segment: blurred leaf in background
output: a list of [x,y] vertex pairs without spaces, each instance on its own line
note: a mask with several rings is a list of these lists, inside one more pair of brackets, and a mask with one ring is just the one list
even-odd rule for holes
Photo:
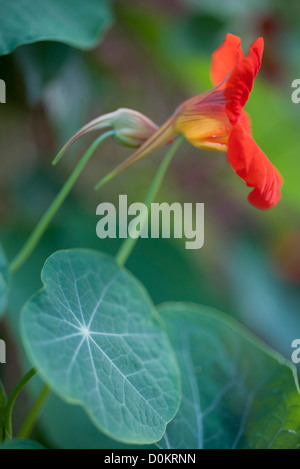
[[262,337],[277,350],[290,359],[292,350],[291,345],[300,330],[300,316],[299,312],[300,298],[300,289],[279,277],[276,271],[276,264],[269,261],[265,253],[261,250],[253,242],[244,240],[236,240],[234,246],[231,244],[223,263],[225,274],[234,304],[234,308],[240,320],[254,332]]
[[18,46],[38,41],[47,40],[53,40],[66,43],[75,47],[85,49],[89,49],[96,46],[101,36],[112,23],[112,15],[110,7],[110,2],[107,0],[86,0],[82,2],[79,0],[53,0],[49,3],[42,0],[16,0],[12,2],[8,0],[1,0],[0,5],[0,55],[9,53]]

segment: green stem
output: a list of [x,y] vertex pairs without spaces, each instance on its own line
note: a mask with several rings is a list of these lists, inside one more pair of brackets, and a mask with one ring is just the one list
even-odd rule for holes
[[67,181],[36,227],[27,241],[21,250],[13,260],[10,266],[10,272],[15,273],[26,261],[32,253],[55,215],[70,192],[87,163],[97,148],[103,141],[114,134],[114,131],[108,131],[96,139],[83,156]]
[[[104,134],[95,141],[86,152],[54,201],[45,214],[20,252],[16,257],[10,267],[11,272],[17,271],[29,257],[42,236],[53,217],[71,190],[85,166],[96,149],[105,139],[113,135],[114,131],[109,131]],[[148,209],[156,196],[171,161],[183,140],[183,137],[178,137],[168,152],[158,170],[153,180],[145,200],[145,205]],[[49,387],[45,385],[40,395],[26,418],[18,435],[19,438],[27,438],[32,431],[48,396],[50,392]],[[36,370],[32,369],[18,384],[8,400],[4,418],[6,439],[12,439],[12,424],[11,419],[13,407],[17,397],[27,382],[36,374]],[[133,249],[137,241],[137,238],[128,237],[123,244],[116,256],[116,260],[120,266],[125,264]],[[143,213],[145,214],[141,223],[141,231],[146,221],[148,210]]]
[[25,439],[29,437],[33,429],[34,428],[39,417],[43,407],[50,393],[50,388],[46,385],[45,385],[42,390],[40,394],[40,395],[32,408],[23,424],[21,429],[19,433],[18,434],[18,438]]
[[[179,136],[172,145],[161,164],[153,180],[145,200],[144,204],[147,208],[143,214],[142,220],[140,224],[140,231],[142,231],[144,225],[148,217],[148,211],[160,188],[165,174],[177,150],[185,138]],[[129,236],[124,242],[116,256],[116,261],[121,267],[125,264],[129,257],[137,242],[137,237],[135,238]]]
[[15,388],[12,392],[9,398],[5,408],[4,415],[5,439],[12,439],[13,436],[12,431],[12,414],[14,406],[15,403],[18,396],[25,386],[36,373],[36,369],[31,369],[22,379]]

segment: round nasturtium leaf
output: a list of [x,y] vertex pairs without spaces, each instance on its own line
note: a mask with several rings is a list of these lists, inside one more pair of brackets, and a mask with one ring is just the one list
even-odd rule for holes
[[182,303],[167,303],[157,308],[166,326],[169,337],[176,352],[182,375],[182,404],[176,416],[168,426],[164,438],[157,444],[160,448],[169,449],[298,449],[300,441],[300,397],[296,371],[287,361],[256,339],[244,328],[224,314],[216,312],[208,307]]
[[147,293],[141,284],[125,269],[119,267],[111,257],[92,250],[76,249],[54,253],[47,261],[42,273],[43,289],[25,305],[22,316],[22,336],[29,357],[45,382],[65,400],[80,404],[85,408],[95,425],[109,436],[123,442],[141,444],[151,443],[159,440],[163,436],[167,423],[175,416],[180,400],[179,371],[173,350]]

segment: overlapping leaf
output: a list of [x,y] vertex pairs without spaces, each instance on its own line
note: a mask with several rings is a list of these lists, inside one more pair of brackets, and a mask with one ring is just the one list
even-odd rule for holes
[[210,308],[180,303],[170,303],[158,308],[165,323],[172,343],[176,351],[182,374],[183,388],[183,398],[181,407],[175,418],[168,426],[165,436],[159,444],[160,448],[200,449],[204,448],[217,449],[294,449],[300,447],[300,399],[297,380],[295,371],[280,357],[255,339],[243,328],[234,321],[221,314],[213,312]]

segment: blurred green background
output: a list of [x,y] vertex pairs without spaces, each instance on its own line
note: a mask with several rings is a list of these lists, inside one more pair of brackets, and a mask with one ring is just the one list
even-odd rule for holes
[[[241,36],[245,53],[258,36],[264,36],[265,48],[263,64],[247,106],[252,119],[254,138],[279,170],[285,179],[281,204],[266,213],[248,205],[246,185],[233,172],[224,154],[200,151],[185,142],[174,159],[157,201],[205,202],[205,245],[200,251],[185,251],[184,240],[140,240],[126,266],[145,284],[155,303],[173,300],[192,301],[217,308],[235,317],[285,356],[290,358],[292,341],[300,337],[300,131],[300,106],[292,103],[292,81],[300,76],[300,3],[296,0],[286,2],[278,0],[118,0],[110,3],[112,21],[98,46],[90,50],[79,50],[58,42],[40,42],[19,47],[13,53],[0,58],[0,76],[7,83],[7,103],[0,108],[0,152],[1,156],[0,193],[1,240],[9,258],[13,257],[72,170],[76,162],[94,136],[86,137],[69,152],[57,167],[51,167],[51,161],[65,141],[88,120],[121,107],[130,107],[147,115],[158,124],[162,124],[182,101],[210,88],[209,71],[211,53],[222,43],[227,32]],[[73,247],[92,247],[115,254],[119,241],[101,241],[96,236],[96,206],[103,201],[117,202],[119,194],[128,194],[129,202],[142,201],[165,151],[161,150],[130,168],[96,194],[93,190],[94,184],[128,155],[131,151],[107,141],[97,152],[27,265],[17,275],[11,294],[7,319],[2,322],[1,329],[13,343],[19,312],[25,300],[40,287],[40,272],[45,259],[55,250]],[[16,353],[13,366],[3,368],[5,381],[15,383],[20,365]]]

